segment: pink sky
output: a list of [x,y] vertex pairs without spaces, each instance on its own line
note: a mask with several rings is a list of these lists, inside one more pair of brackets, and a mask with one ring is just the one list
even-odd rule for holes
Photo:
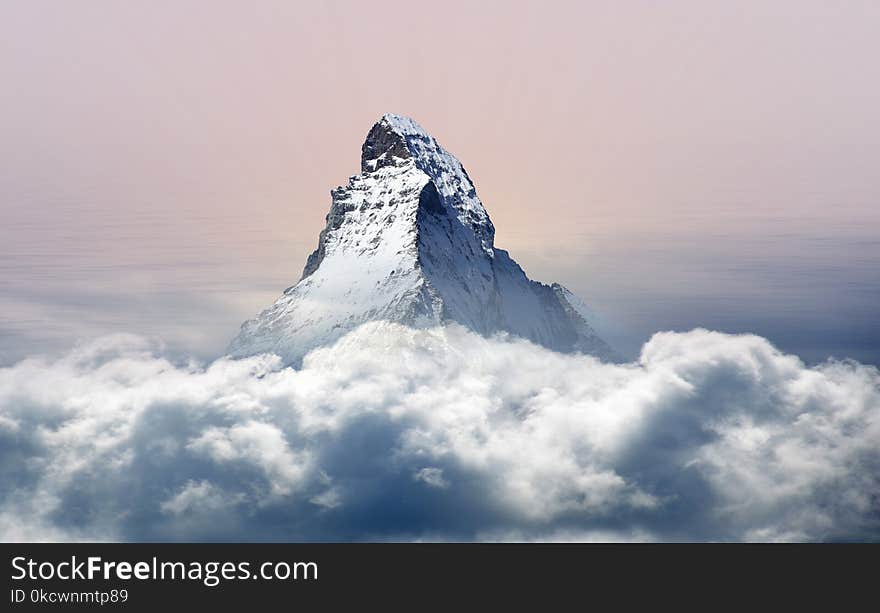
[[[873,2],[311,2],[49,2],[21,0],[0,6],[0,129],[4,143],[0,151],[0,258],[19,258],[14,268],[28,285],[63,283],[90,266],[120,264],[98,283],[151,293],[176,289],[175,271],[190,284],[200,261],[208,259],[236,283],[237,291],[223,286],[228,315],[210,333],[212,339],[239,317],[250,315],[296,279],[324,221],[330,189],[358,170],[359,145],[372,123],[387,110],[414,117],[464,162],[497,228],[497,239],[536,279],[563,281],[599,305],[619,312],[626,325],[665,324],[621,307],[671,283],[681,295],[709,292],[717,271],[669,269],[668,258],[693,264],[693,252],[730,262],[740,257],[816,259],[809,236],[876,236],[880,229],[880,82],[875,75],[880,49],[880,4]],[[38,322],[60,325],[57,312],[22,291],[5,299],[8,309],[36,309]],[[744,247],[743,236],[764,238]],[[752,277],[730,281],[752,287]],[[868,266],[863,259],[841,266]]]

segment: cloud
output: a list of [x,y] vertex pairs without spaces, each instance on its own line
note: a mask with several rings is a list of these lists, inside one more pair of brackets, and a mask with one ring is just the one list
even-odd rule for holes
[[189,480],[177,494],[171,498],[160,503],[160,510],[164,513],[180,516],[192,513],[196,515],[203,513],[226,509],[237,504],[243,500],[243,496],[239,494],[231,494],[226,492],[207,481],[194,482]]
[[414,479],[421,481],[430,486],[443,489],[448,488],[450,484],[444,478],[442,469],[434,467],[426,467],[419,470],[413,475]]
[[852,362],[830,362],[811,368],[757,336],[733,336],[704,330],[657,334],[645,345],[636,364],[604,364],[588,356],[558,354],[513,338],[484,339],[457,327],[419,330],[374,322],[307,356],[300,369],[283,368],[275,355],[205,364],[172,362],[146,340],[128,336],[104,338],[56,358],[32,358],[0,370],[0,537],[7,540],[370,540],[374,539],[585,540],[877,540],[880,535],[880,376],[876,368]]

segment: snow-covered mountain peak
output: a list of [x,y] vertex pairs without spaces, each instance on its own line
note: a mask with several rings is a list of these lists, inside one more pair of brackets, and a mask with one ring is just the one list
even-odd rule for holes
[[361,172],[370,172],[382,167],[403,164],[412,158],[412,154],[407,145],[406,138],[408,133],[425,138],[429,138],[426,132],[412,120],[391,114],[386,114],[371,128],[362,146]]
[[483,249],[491,254],[494,238],[494,228],[485,209],[477,196],[473,183],[459,160],[440,146],[436,139],[410,118],[388,113],[383,116],[370,130],[362,147],[361,172],[368,173],[389,166],[399,166],[411,163],[429,177],[438,193],[442,204],[465,225],[473,229]]
[[385,113],[379,121],[390,125],[398,134],[413,136],[419,136],[427,138],[431,138],[427,131],[413,119],[393,113]]
[[331,191],[332,203],[315,251],[309,256],[300,281],[254,319],[245,322],[229,350],[234,357],[274,351],[293,364],[314,347],[329,343],[366,321],[387,320],[414,326],[429,326],[455,322],[483,335],[507,332],[560,351],[583,351],[610,358],[612,352],[591,328],[587,309],[561,286],[548,286],[530,280],[504,250],[494,248],[494,228],[463,165],[413,119],[387,113],[370,129],[362,147],[361,174],[351,177],[347,184]]

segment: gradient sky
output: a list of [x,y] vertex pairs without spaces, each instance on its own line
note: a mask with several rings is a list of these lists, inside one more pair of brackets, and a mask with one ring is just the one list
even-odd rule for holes
[[50,2],[23,0],[0,4],[0,363],[114,330],[159,336],[174,350],[206,358],[220,353],[243,319],[251,316],[297,279],[329,207],[329,190],[357,171],[361,142],[372,123],[387,111],[411,115],[464,162],[497,228],[497,240],[536,280],[564,282],[604,315],[610,340],[630,356],[654,330],[705,328],[758,333],[813,362],[831,354],[880,364],[880,81],[875,77],[880,48],[880,4],[873,2],[380,2]]

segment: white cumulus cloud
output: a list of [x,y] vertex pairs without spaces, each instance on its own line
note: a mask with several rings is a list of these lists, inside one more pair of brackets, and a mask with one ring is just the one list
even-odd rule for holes
[[638,362],[620,365],[602,363],[588,356],[558,354],[513,338],[484,339],[457,327],[419,330],[374,322],[307,356],[299,369],[283,368],[273,355],[201,364],[171,362],[145,340],[126,336],[101,339],[56,358],[32,358],[0,370],[0,537],[5,539],[248,540],[475,539],[496,540],[794,540],[877,539],[880,535],[880,376],[876,368],[852,362],[830,362],[811,368],[757,336],[734,336],[702,330],[656,334],[644,347]]

